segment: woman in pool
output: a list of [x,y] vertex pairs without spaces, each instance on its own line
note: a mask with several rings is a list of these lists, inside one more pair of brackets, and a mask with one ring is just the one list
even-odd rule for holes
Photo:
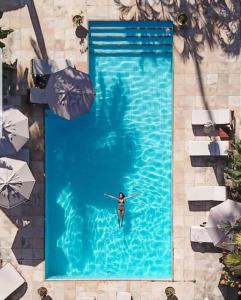
[[123,192],[120,192],[118,197],[112,196],[114,195],[104,194],[105,196],[113,199],[118,200],[118,210],[117,208],[118,219],[119,227],[123,226],[123,223],[125,208],[124,209],[125,201],[126,200],[136,196],[138,194],[136,194],[126,197]]

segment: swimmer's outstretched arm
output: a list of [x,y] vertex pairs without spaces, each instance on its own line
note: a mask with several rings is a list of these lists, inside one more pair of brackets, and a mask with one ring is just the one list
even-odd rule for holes
[[134,193],[136,194],[133,194],[129,196],[125,197],[125,200],[136,197],[137,196],[141,194],[137,193]]
[[106,194],[105,192],[104,196],[117,200],[119,200],[119,198],[112,195]]

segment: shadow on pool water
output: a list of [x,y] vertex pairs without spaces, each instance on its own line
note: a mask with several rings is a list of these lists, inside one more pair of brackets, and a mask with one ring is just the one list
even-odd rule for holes
[[[48,142],[46,150],[48,156],[46,165],[47,173],[46,184],[47,196],[52,202],[46,209],[48,217],[48,223],[47,228],[52,232],[47,232],[46,236],[48,247],[45,252],[48,257],[53,250],[55,259],[49,260],[46,270],[47,277],[52,275],[52,270],[60,276],[70,272],[74,273],[84,269],[89,257],[93,256],[92,243],[98,241],[93,241],[92,235],[96,225],[94,221],[100,213],[94,215],[97,211],[102,213],[102,220],[98,220],[98,226],[103,225],[103,235],[108,221],[113,227],[112,218],[116,218],[117,225],[116,209],[117,205],[116,201],[104,197],[104,193],[119,194],[117,193],[124,190],[123,177],[132,172],[132,162],[135,155],[135,141],[137,137],[135,132],[127,131],[123,123],[123,117],[125,113],[127,100],[125,98],[127,92],[119,79],[113,90],[112,99],[108,99],[108,103],[104,101],[97,107],[93,105],[91,112],[72,121],[67,121],[58,117],[47,111],[46,116],[46,134]],[[125,219],[124,234],[128,234],[132,225],[129,221],[130,213],[127,208]],[[106,99],[105,90],[102,90],[102,99]],[[106,211],[113,215],[110,219],[106,214]],[[58,140],[50,137],[59,136]],[[73,265],[69,265],[70,260]]]

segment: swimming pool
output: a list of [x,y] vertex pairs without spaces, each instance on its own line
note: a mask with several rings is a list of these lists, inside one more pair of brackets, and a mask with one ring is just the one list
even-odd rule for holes
[[[172,279],[172,273],[172,59],[172,22],[89,22],[89,69],[96,91],[96,97],[90,113],[70,121],[64,120],[47,111],[45,115],[45,134],[46,212],[45,241],[46,279]],[[128,195],[138,193],[138,196],[126,201],[124,224],[121,229],[118,225],[116,212],[117,206],[116,201],[104,197],[104,193],[117,195],[121,191]]]

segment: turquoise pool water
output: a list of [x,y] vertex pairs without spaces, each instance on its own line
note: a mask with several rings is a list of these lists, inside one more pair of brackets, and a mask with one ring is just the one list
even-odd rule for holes
[[[90,22],[89,69],[96,91],[96,97],[90,113],[71,121],[64,120],[47,111],[45,117],[45,131],[46,147],[45,151],[46,193],[46,237],[45,244],[46,278],[67,279],[172,279],[172,23],[166,22]],[[138,192],[138,196],[126,201],[126,210],[123,227],[119,228],[117,218],[117,201],[104,197],[104,193],[116,195],[121,191],[128,195]]]

